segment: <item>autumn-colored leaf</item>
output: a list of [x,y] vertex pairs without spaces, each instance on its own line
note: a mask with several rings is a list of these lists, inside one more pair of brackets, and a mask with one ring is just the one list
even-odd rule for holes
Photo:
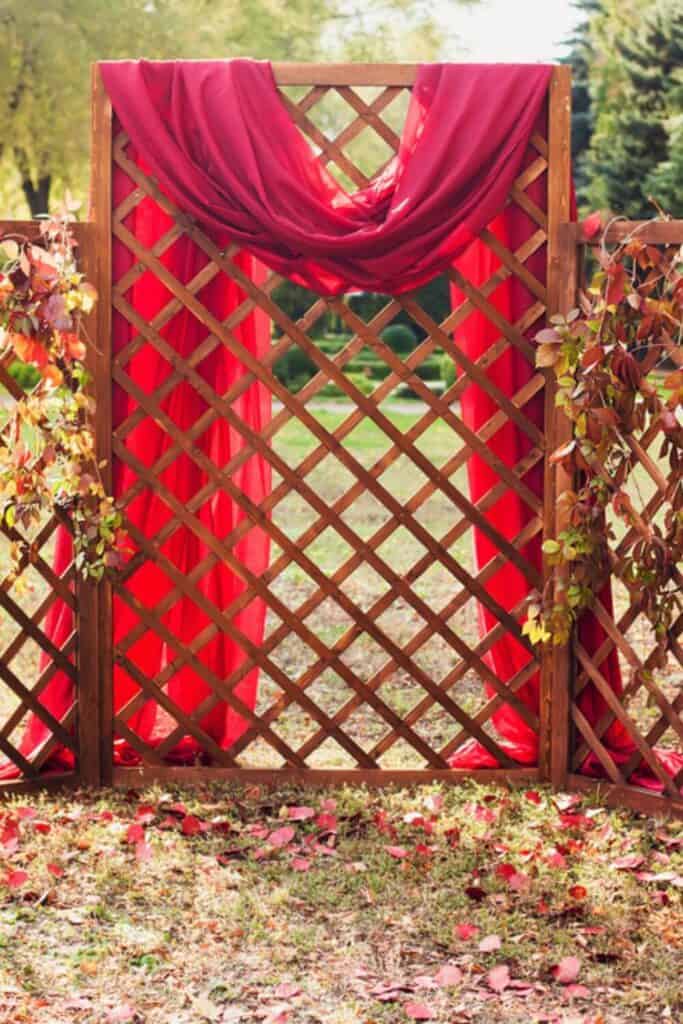
[[277,998],[284,999],[288,999],[293,998],[301,994],[301,987],[295,983],[287,982],[282,982],[274,989],[274,994]]
[[460,923],[455,925],[453,930],[455,936],[462,941],[467,941],[476,936],[479,932],[479,927],[471,923],[464,922],[466,923]]
[[338,828],[338,824],[337,817],[331,812],[324,811],[318,815],[315,821],[316,826],[323,831],[336,832]]
[[181,831],[185,836],[190,836],[198,834],[204,830],[202,822],[195,816],[187,813],[181,822]]
[[602,216],[600,212],[596,211],[587,216],[582,222],[581,227],[584,239],[589,240],[595,237],[601,229],[602,225]]
[[396,859],[405,859],[408,855],[408,851],[405,847],[399,846],[388,846],[384,848],[388,854],[392,857]]
[[295,829],[290,826],[283,826],[285,827],[272,831],[268,837],[269,844],[273,847],[279,848],[284,847],[290,843],[294,838],[296,834]]
[[307,872],[310,868],[312,863],[309,859],[301,857],[294,857],[291,863],[292,869],[298,872]]
[[136,842],[135,852],[136,858],[139,862],[145,862],[151,859],[152,855],[152,849],[149,843],[145,841]]
[[59,865],[53,862],[47,863],[47,871],[56,878],[60,878],[64,876],[64,869]]
[[435,982],[442,987],[449,987],[458,985],[462,980],[462,972],[457,966],[449,964],[444,964],[437,972],[434,977]]
[[424,1003],[415,1002],[405,1003],[405,1011],[407,1016],[414,1020],[430,1020],[436,1017],[435,1009]]
[[487,977],[487,983],[492,990],[498,993],[502,993],[510,984],[511,979],[509,969],[507,965],[497,965],[488,972]]
[[539,805],[542,803],[542,799],[540,793],[534,790],[526,791],[524,795],[526,800],[534,804]]
[[501,948],[501,941],[498,935],[489,935],[479,942],[478,949],[482,952],[487,953],[495,951]]
[[143,826],[139,823],[133,823],[128,828],[125,837],[125,842],[129,844],[135,844],[144,840],[145,833]]
[[641,866],[644,862],[644,856],[637,854],[631,854],[619,857],[611,862],[611,866],[617,870],[635,870]]
[[567,985],[576,981],[581,967],[581,962],[576,956],[569,956],[564,958],[556,965],[551,968],[551,972],[556,981],[563,985]]
[[13,332],[9,334],[9,339],[16,354],[23,362],[32,364],[42,368],[47,365],[49,357],[45,346],[35,339],[22,333]]
[[313,808],[304,806],[291,806],[287,808],[287,818],[291,820],[302,821],[310,819],[314,817],[316,812]]
[[578,901],[582,901],[586,899],[587,895],[587,890],[584,886],[580,885],[575,885],[569,888],[568,892],[571,898]]
[[566,997],[573,998],[587,999],[591,997],[592,993],[585,985],[570,983],[565,988],[563,993]]
[[8,888],[13,889],[21,888],[28,880],[28,875],[26,871],[20,870],[15,870],[10,872],[6,877],[5,882]]

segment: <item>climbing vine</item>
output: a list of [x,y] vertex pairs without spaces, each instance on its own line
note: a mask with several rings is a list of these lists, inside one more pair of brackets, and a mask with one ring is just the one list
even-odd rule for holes
[[87,346],[92,344],[86,333],[84,319],[93,309],[97,293],[77,267],[72,211],[66,209],[52,219],[43,221],[38,241],[18,235],[0,236],[0,515],[10,542],[10,575],[37,556],[36,537],[39,526],[55,511],[70,525],[74,539],[75,563],[83,575],[98,579],[120,561],[121,517],[111,497],[106,494],[97,462],[92,425],[93,403],[87,392],[88,376],[85,365]]
[[[680,564],[683,559],[683,247],[650,245],[639,239],[637,227],[624,241],[610,249],[603,238],[596,252],[597,268],[589,287],[580,294],[579,306],[564,317],[556,316],[537,336],[537,366],[553,368],[557,379],[556,401],[573,425],[573,437],[551,454],[551,461],[566,468],[575,484],[559,496],[565,526],[555,539],[546,540],[542,549],[554,572],[543,593],[529,606],[524,632],[535,642],[567,643],[573,625],[612,575],[625,585],[632,601],[650,622],[657,642],[656,664],[665,664],[670,626],[681,607]],[[600,229],[593,216],[583,228],[589,234]]]

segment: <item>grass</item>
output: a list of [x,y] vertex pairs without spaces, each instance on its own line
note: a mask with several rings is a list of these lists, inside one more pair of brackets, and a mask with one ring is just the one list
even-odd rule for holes
[[[536,791],[512,791],[467,785],[450,789],[312,792],[211,787],[192,792],[80,793],[6,804],[2,823],[5,860],[0,873],[0,1021],[37,1024],[72,1021],[82,1024],[194,1024],[228,1022],[283,1024],[398,1024],[428,1018],[440,1024],[553,1021],[568,1024],[650,1024],[681,1019],[683,825],[653,821]],[[573,985],[558,982],[552,968],[562,963],[576,978]]]

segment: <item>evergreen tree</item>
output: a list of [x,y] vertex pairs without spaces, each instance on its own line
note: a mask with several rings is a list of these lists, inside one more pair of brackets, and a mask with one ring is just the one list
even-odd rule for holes
[[595,113],[594,129],[586,169],[591,178],[589,191],[594,204],[634,218],[649,216],[652,212],[649,196],[653,187],[662,182],[669,201],[678,199],[679,208],[670,211],[681,213],[680,204],[683,183],[680,179],[680,160],[671,149],[677,139],[676,117],[681,113],[680,69],[683,64],[683,9],[678,0],[658,0],[657,4],[608,5],[602,18],[596,19],[596,34],[604,56],[592,74],[591,96]]
[[586,167],[586,157],[590,144],[593,128],[593,112],[590,91],[590,78],[596,55],[591,29],[592,19],[594,15],[599,13],[601,8],[600,0],[576,0],[574,7],[581,12],[582,18],[568,43],[570,50],[566,62],[570,64],[572,69],[572,112],[571,139],[575,182],[579,198],[583,196],[588,186],[588,171]]

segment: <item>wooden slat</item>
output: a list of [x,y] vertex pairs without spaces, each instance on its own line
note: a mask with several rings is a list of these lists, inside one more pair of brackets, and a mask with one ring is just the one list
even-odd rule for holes
[[[651,245],[678,245],[683,243],[683,220],[672,219],[668,221],[616,221],[610,225],[604,235],[604,240],[607,245],[619,244],[634,234],[639,240]],[[588,241],[580,234],[576,237],[576,245],[596,246],[602,244],[603,238],[601,234]]]
[[[214,769],[208,773],[206,768],[164,766],[160,769],[141,767],[118,767],[114,769],[114,785],[126,787],[146,787],[157,781],[182,785],[205,784],[208,774],[216,780],[235,781],[254,784],[279,785],[294,783],[315,786],[332,786],[368,784],[375,786],[406,786],[431,782],[454,784],[465,782],[472,779],[472,772],[450,769],[438,770],[397,770],[391,769],[361,770],[307,769],[303,772],[286,769],[281,770],[241,768],[236,770],[224,769]],[[526,784],[538,779],[538,772],[532,768],[517,768],[508,770],[483,769],[477,770],[477,779],[483,783],[498,783],[506,787]]]
[[[83,785],[98,786],[101,780],[100,723],[101,703],[99,657],[98,587],[93,581],[84,579],[80,572],[76,574],[78,658],[77,713],[78,737],[78,772]],[[85,233],[80,256],[81,268],[87,279],[99,283],[96,227],[90,222]],[[97,350],[100,346],[98,313],[94,312],[88,319],[85,326],[89,336],[89,343],[86,349],[86,366],[92,378],[96,379],[98,358]]]
[[[550,88],[548,114],[548,256],[547,267],[548,313],[567,313],[575,305],[577,284],[577,261],[567,224],[570,218],[571,174],[570,124],[571,114],[571,69],[563,66],[553,70]],[[569,762],[569,708],[572,664],[571,651],[569,645],[545,651],[541,680],[540,705],[541,728],[539,757],[542,772],[558,789],[565,787]],[[553,451],[572,435],[572,425],[555,405],[556,386],[552,372],[546,372],[546,396],[545,411],[547,455],[544,478],[546,538],[555,538],[564,527],[563,512],[558,500],[561,494],[571,486],[572,480],[561,466],[551,467],[548,460]],[[544,563],[544,585],[552,576],[552,570]]]
[[273,62],[272,67],[276,83],[281,86],[293,85],[342,86],[384,86],[409,87],[413,85],[420,65],[415,63],[310,63]]
[[[97,410],[95,429],[95,441],[98,460],[102,463],[101,473],[105,488],[110,494],[112,485],[111,454],[112,419],[111,368],[112,282],[112,245],[111,224],[112,202],[112,138],[113,112],[97,66],[93,64],[91,74],[92,105],[91,144],[91,174],[89,204],[89,218],[94,226],[93,257],[94,276],[99,298],[96,308],[96,352],[93,386]],[[110,582],[106,578],[98,587],[96,597],[89,606],[90,614],[97,614],[98,632],[96,652],[98,667],[99,704],[97,733],[100,759],[99,779],[104,784],[111,782],[113,742],[113,711],[112,590]]]

